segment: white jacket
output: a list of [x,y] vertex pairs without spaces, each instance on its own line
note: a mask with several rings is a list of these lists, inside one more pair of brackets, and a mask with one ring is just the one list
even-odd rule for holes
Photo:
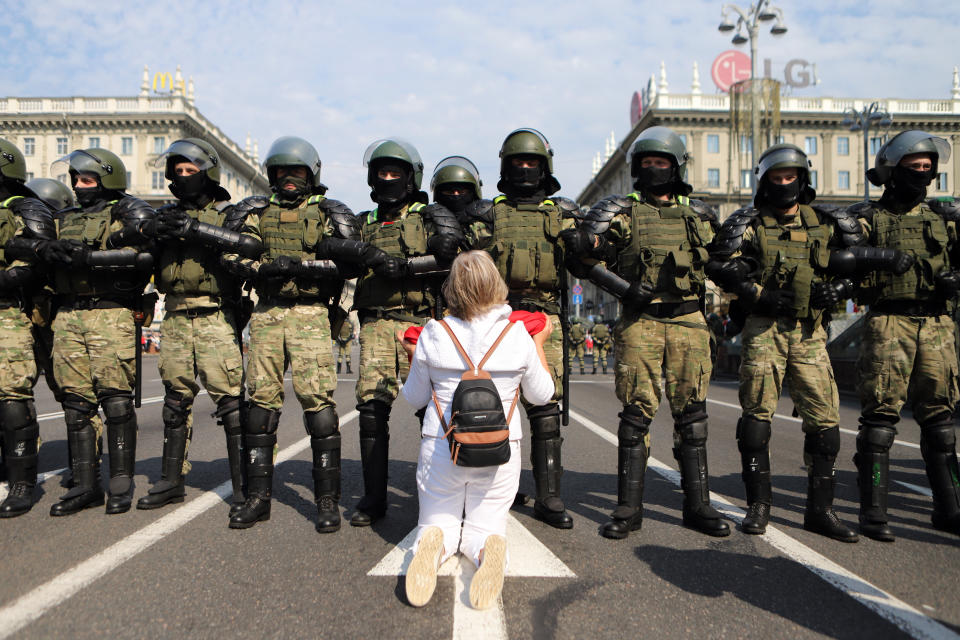
[[[467,366],[450,337],[437,321],[431,320],[425,327],[418,340],[409,375],[402,389],[403,397],[417,409],[428,405],[422,430],[425,436],[439,437],[444,434],[431,395],[431,384],[436,393],[445,421],[449,424],[453,394]],[[554,392],[554,384],[551,376],[541,364],[534,341],[519,321],[505,336],[483,368],[488,371],[500,394],[506,416],[509,411],[517,386],[521,384],[523,397],[535,406],[548,403]],[[507,305],[501,305],[468,322],[452,316],[445,318],[474,364],[478,364],[506,325],[512,309]],[[518,440],[522,438],[519,400],[510,422],[510,440]]]

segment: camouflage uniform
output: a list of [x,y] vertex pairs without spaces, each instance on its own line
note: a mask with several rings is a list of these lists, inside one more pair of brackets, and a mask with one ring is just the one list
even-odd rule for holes
[[577,322],[570,327],[569,331],[570,359],[567,364],[572,368],[574,359],[578,361],[581,374],[584,374],[584,350],[585,346],[586,332],[581,323]]
[[354,325],[349,319],[345,319],[341,325],[339,334],[336,341],[338,347],[337,362],[337,366],[336,370],[338,374],[341,372],[341,367],[344,360],[346,361],[346,373],[352,373],[351,364],[351,351],[354,338]]
[[600,363],[604,375],[607,375],[607,360],[610,347],[610,334],[609,329],[606,324],[597,322],[592,330],[592,334],[594,342],[593,369],[592,373],[596,375],[597,369],[597,364]]

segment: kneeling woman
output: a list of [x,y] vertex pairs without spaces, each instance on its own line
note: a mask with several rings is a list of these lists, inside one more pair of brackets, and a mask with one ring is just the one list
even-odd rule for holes
[[[521,467],[520,442],[522,435],[519,412],[511,409],[519,388],[525,400],[535,405],[547,403],[555,390],[542,347],[553,329],[548,318],[543,329],[531,338],[521,322],[507,330],[511,309],[505,302],[508,291],[488,253],[473,250],[457,257],[442,288],[450,314],[444,319],[473,363],[480,363],[503,332],[504,336],[481,368],[491,375],[509,420],[510,459],[503,465],[488,467],[459,467],[452,459],[438,410],[428,408],[424,419],[417,473],[420,513],[416,551],[406,577],[407,600],[414,606],[424,606],[434,592],[438,565],[459,550],[479,567],[470,586],[470,603],[476,608],[486,608],[498,599],[502,586],[506,560],[506,523],[509,509],[518,490]],[[426,325],[415,346],[408,341],[403,344],[412,358],[410,373],[402,389],[405,399],[418,410],[430,403],[443,412],[443,424],[450,424],[452,398],[467,365],[451,337],[439,321],[433,320]]]

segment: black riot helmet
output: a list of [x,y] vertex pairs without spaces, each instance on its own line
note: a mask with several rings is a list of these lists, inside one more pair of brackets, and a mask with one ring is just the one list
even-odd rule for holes
[[[810,184],[810,173],[811,163],[805,153],[798,147],[792,144],[782,143],[771,146],[762,153],[754,170],[757,180],[757,192],[754,201],[756,207],[767,204],[780,209],[787,209],[797,203],[808,204],[816,198],[816,192]],[[775,169],[795,168],[798,172],[796,186],[786,186],[774,185],[769,182],[768,172]],[[793,192],[788,194],[782,191]]]
[[31,197],[33,195],[24,185],[26,178],[26,165],[23,153],[12,143],[4,139],[0,139],[0,178],[4,191],[12,195],[21,195]]
[[874,167],[867,172],[867,176],[871,183],[877,186],[888,185],[893,177],[894,170],[905,156],[920,153],[926,153],[931,155],[933,163],[932,173],[936,175],[939,162],[946,162],[950,157],[950,145],[944,138],[938,137],[926,132],[917,130],[912,130],[899,133],[881,146],[876,156]]
[[[519,128],[508,134],[503,143],[499,154],[501,159],[500,180],[497,186],[504,193],[520,190],[543,190],[544,195],[549,196],[560,190],[560,184],[553,174],[553,161],[554,151],[548,140],[540,131],[530,128]],[[511,159],[525,156],[540,158],[538,183],[533,179],[532,170],[526,170],[527,176],[515,175]]]
[[[472,202],[482,197],[481,189],[482,185],[478,170],[470,160],[462,156],[450,156],[440,161],[434,170],[430,186],[434,200],[452,211],[462,211]],[[449,195],[443,192],[452,188],[456,188],[465,193],[455,196]]]
[[281,166],[301,166],[307,169],[308,175],[305,189],[307,193],[323,194],[327,189],[320,181],[321,160],[318,153],[314,146],[304,139],[293,136],[285,136],[275,140],[267,152],[264,162],[264,168],[273,191],[278,192],[277,175],[277,168]]
[[74,192],[69,187],[58,180],[50,178],[36,178],[26,183],[26,187],[49,207],[51,211],[56,212],[76,207]]
[[[153,163],[156,168],[163,168],[167,179],[174,183],[171,187],[171,191],[178,197],[184,197],[184,194],[178,192],[178,187],[182,190],[185,186],[179,183],[184,180],[192,180],[198,182],[197,188],[209,194],[216,201],[227,201],[231,199],[228,191],[220,185],[221,171],[221,165],[219,156],[213,146],[207,142],[196,138],[188,138],[174,141]],[[175,171],[176,163],[187,161],[195,165],[199,171],[199,178],[177,176]]]
[[[646,129],[639,134],[632,144],[627,154],[626,160],[635,179],[634,185],[636,189],[668,193],[676,195],[688,195],[692,190],[692,186],[685,182],[687,166],[689,156],[682,138],[668,127],[654,126]],[[645,156],[656,156],[668,159],[672,164],[670,172],[662,171],[662,175],[655,175],[662,170],[642,171],[641,162]]]
[[[367,170],[367,182],[372,188],[371,198],[380,204],[393,205],[413,200],[428,201],[426,194],[420,191],[423,177],[424,164],[418,151],[410,142],[398,137],[392,137],[377,140],[370,144],[364,154],[363,163]],[[383,180],[378,175],[380,169],[389,169],[399,172],[403,177],[399,180]]]

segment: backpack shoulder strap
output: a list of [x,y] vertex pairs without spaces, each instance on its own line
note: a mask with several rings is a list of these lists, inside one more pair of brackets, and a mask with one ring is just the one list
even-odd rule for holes
[[515,323],[513,322],[509,322],[499,335],[493,344],[476,367],[477,370],[482,369],[484,365],[491,356],[505,336]]
[[446,331],[452,340],[456,348],[461,356],[467,364],[469,369],[476,371],[480,366],[475,367],[472,361],[469,357],[464,348],[450,327],[443,318],[437,322],[446,330]]

